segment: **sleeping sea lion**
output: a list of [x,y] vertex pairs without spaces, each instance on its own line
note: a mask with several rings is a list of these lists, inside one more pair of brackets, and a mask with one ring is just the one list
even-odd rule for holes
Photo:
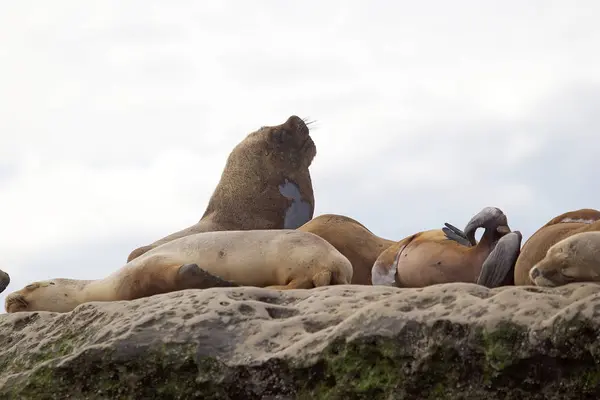
[[537,286],[555,287],[574,282],[600,282],[600,231],[587,231],[570,235],[554,244],[548,250],[545,256],[530,269],[529,274],[530,280]]
[[530,271],[534,265],[541,261],[546,256],[548,251],[553,245],[570,236],[578,233],[590,231],[600,231],[600,211],[593,209],[580,209],[563,213],[553,218],[535,232],[529,238],[522,247],[521,252],[515,264],[514,277],[515,285],[533,285],[534,283],[530,277]]
[[371,285],[371,269],[378,256],[387,248],[396,242],[379,237],[374,234],[362,224],[355,220],[345,216],[333,214],[324,214],[315,218],[298,228],[298,230],[313,233],[323,238],[333,245],[340,252],[349,259],[353,267],[353,273],[352,284]]
[[[405,238],[389,247],[379,256],[372,268],[372,285],[383,285],[403,287],[422,287],[437,284],[455,282],[470,282],[489,287],[495,287],[511,283],[506,280],[512,280],[514,263],[520,247],[521,234],[517,231],[502,240],[511,231],[508,225],[506,215],[497,207],[486,207],[471,219],[463,232],[447,223],[445,228],[420,232]],[[478,228],[484,228],[485,230],[479,243],[475,240],[475,233]],[[495,247],[501,244],[500,248],[494,253]]]
[[353,271],[350,261],[325,240],[309,232],[282,229],[278,230],[215,231],[187,235],[165,243],[146,252],[104,279],[91,280],[55,279],[33,283],[7,296],[5,302],[6,312],[37,311],[69,312],[82,303],[94,301],[109,301],[130,300],[178,290],[233,286],[254,286],[275,289],[308,289],[321,286],[351,283]]

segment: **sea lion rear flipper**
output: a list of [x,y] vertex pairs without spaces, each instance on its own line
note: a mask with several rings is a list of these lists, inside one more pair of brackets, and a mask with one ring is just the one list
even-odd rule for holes
[[225,280],[215,275],[209,273],[202,269],[196,264],[185,264],[180,267],[178,271],[178,277],[184,288],[205,289],[215,287],[240,287],[237,283]]
[[471,247],[471,244],[463,231],[456,227],[448,223],[444,223],[445,227],[441,229],[445,234],[448,239],[453,240],[467,247]]
[[477,281],[477,284],[491,288],[514,284],[514,269],[516,261],[520,253],[520,248],[522,237],[520,231],[514,231],[501,238],[483,263],[480,274]]

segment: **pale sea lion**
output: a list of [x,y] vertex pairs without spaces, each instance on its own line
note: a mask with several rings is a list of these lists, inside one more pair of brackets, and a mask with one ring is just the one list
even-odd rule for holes
[[56,279],[40,282],[35,282],[18,291],[11,293],[6,297],[5,306],[7,312],[28,311],[45,311],[68,312],[84,302],[130,300],[173,291],[196,288],[200,289],[218,286],[254,286],[275,289],[306,289],[327,285],[350,284],[353,272],[351,263],[327,241],[312,233],[293,230],[248,230],[244,231],[213,231],[184,236],[158,246],[138,257],[104,279],[93,280]]
[[553,218],[535,232],[524,244],[515,265],[514,272],[514,281],[515,285],[533,285],[533,281],[530,278],[530,271],[533,266],[545,257],[549,248],[561,240],[577,233],[591,231],[600,231],[600,211],[593,209],[580,209],[561,214]]
[[2,293],[10,283],[10,277],[7,273],[2,270],[0,270],[0,293]]
[[549,248],[544,258],[539,261],[530,269],[529,276],[532,282],[538,286],[555,287],[574,282],[600,282],[600,231],[589,231],[587,232],[582,232],[571,235],[557,242]]
[[308,125],[298,116],[290,116],[285,123],[275,126],[265,126],[247,135],[230,153],[220,179],[199,222],[189,227],[169,235],[150,244],[133,250],[128,257],[128,262],[154,247],[180,237],[201,232],[233,230],[284,229],[295,229],[307,222],[313,217],[314,207],[314,196],[309,168],[316,154],[316,147],[310,135]]
[[349,259],[353,267],[353,273],[352,284],[371,285],[371,269],[378,256],[387,248],[396,242],[379,237],[374,234],[362,224],[355,220],[345,216],[333,214],[324,214],[315,218],[298,228],[298,230],[313,233],[323,238],[333,245],[340,252]]
[[[461,282],[477,283],[484,286],[493,287],[509,284],[506,280],[512,280],[514,261],[520,245],[521,235],[518,231],[504,240],[501,247],[495,252],[493,251],[503,237],[511,232],[505,214],[497,207],[486,207],[471,219],[463,232],[449,224],[443,229],[428,230],[407,237],[387,248],[377,259],[372,268],[372,285],[383,285],[403,287],[423,287],[440,283]],[[478,228],[484,228],[485,230],[478,244],[475,238],[475,233]]]

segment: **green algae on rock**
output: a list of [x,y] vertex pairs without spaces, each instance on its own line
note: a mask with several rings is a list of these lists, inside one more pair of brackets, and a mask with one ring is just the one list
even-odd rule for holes
[[281,292],[258,288],[222,288],[181,291],[127,302],[89,303],[63,314],[42,312],[0,315],[0,398],[55,399],[129,399],[152,398],[177,399],[474,399],[549,399],[594,398],[600,393],[599,342],[600,284],[573,284],[557,288],[505,287],[491,290],[477,285],[458,283],[411,289],[347,285]]

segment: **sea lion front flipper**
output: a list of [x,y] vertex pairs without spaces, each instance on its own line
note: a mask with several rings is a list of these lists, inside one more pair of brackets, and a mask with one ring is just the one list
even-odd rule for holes
[[456,227],[448,223],[444,223],[445,227],[441,229],[449,240],[453,240],[464,246],[471,247],[471,244],[463,231]]
[[10,282],[10,276],[5,272],[1,270],[0,271],[0,293],[2,293],[8,286]]
[[514,269],[516,261],[520,253],[520,247],[522,238],[522,234],[518,231],[513,231],[502,237],[497,243],[495,247],[490,253],[482,265],[481,271],[477,281],[477,284],[491,288],[514,284]]
[[209,273],[202,269],[196,264],[185,264],[180,267],[178,271],[178,277],[180,281],[185,288],[205,289],[215,287],[240,287],[237,283],[225,280],[215,275]]
[[312,280],[305,278],[295,279],[291,281],[286,285],[272,285],[264,287],[267,289],[281,290],[304,289],[309,289],[314,288],[314,284],[313,284]]
[[312,219],[313,213],[313,209],[309,202],[302,199],[302,195],[299,188],[295,183],[285,179],[285,182],[279,185],[279,192],[292,202],[285,212],[284,223],[284,229],[295,229],[303,225]]

